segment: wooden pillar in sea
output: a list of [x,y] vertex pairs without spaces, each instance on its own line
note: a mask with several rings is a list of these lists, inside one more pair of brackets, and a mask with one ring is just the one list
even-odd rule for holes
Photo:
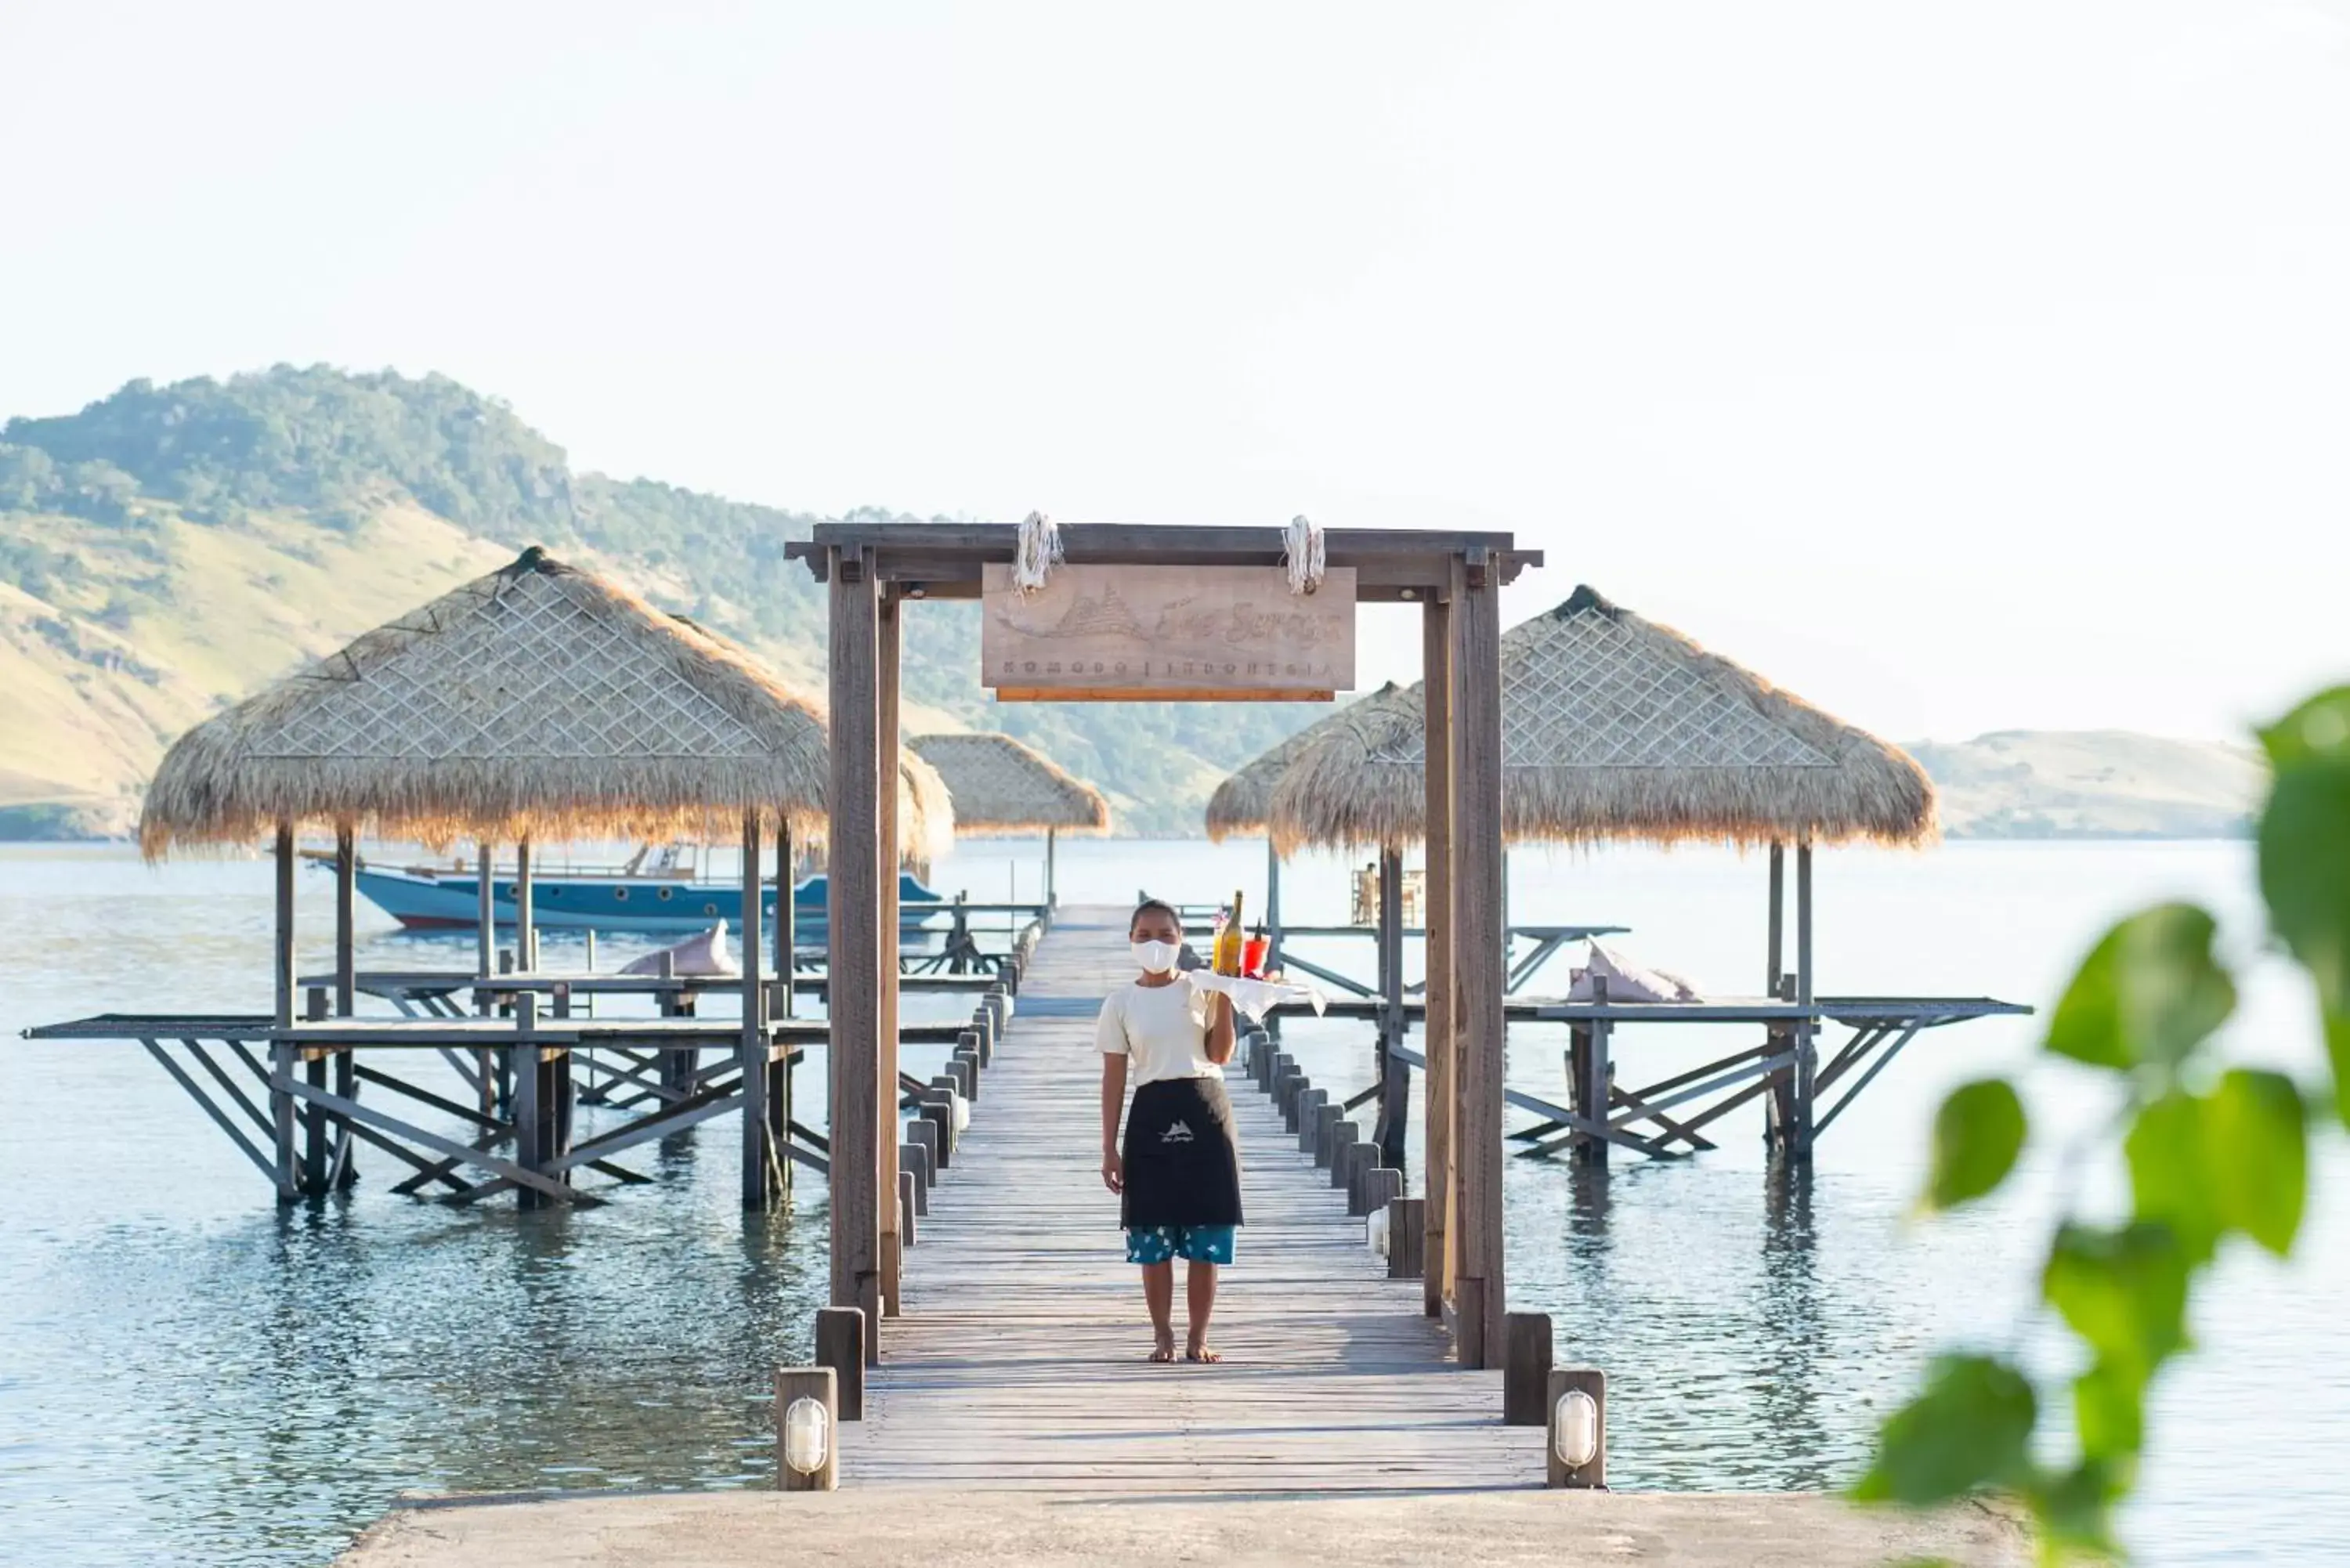
[[[296,977],[295,925],[296,862],[294,826],[282,818],[276,825],[275,846],[275,913],[273,935],[273,962],[275,989],[274,1023],[278,1029],[289,1028],[294,1022]],[[270,1118],[274,1142],[274,1164],[279,1202],[291,1202],[301,1195],[301,1183],[296,1159],[296,1115],[295,1096],[284,1085],[292,1083],[296,1054],[290,1044],[273,1044],[271,1053]]]
[[762,815],[754,804],[744,812],[740,840],[743,858],[740,880],[740,976],[742,1023],[738,1048],[739,1094],[742,1105],[741,1197],[745,1210],[767,1209],[775,1187],[774,1168],[781,1158],[770,1123],[769,1071],[769,1034],[765,1025],[765,998],[762,977],[763,941],[761,932],[763,893],[760,871],[763,844]]
[[[476,846],[477,977],[487,977],[495,971],[495,924],[494,841],[484,837]],[[496,1115],[500,1104],[498,1065],[494,1049],[483,1046],[474,1052],[478,1109],[484,1116]],[[474,993],[476,1013],[486,1017],[495,1012],[492,994],[485,985],[477,983]]]
[[829,733],[827,934],[830,1248],[829,1303],[863,1309],[869,1328],[879,1324],[879,1283],[878,1144],[882,1085],[879,1078],[879,742],[878,739],[879,589],[868,551],[858,545],[833,545],[826,552],[829,618]]
[[[355,825],[347,821],[338,826],[336,857],[335,1012],[338,1018],[356,1015],[356,879],[357,861]],[[329,1185],[338,1189],[354,1186],[358,1176],[353,1148],[354,1136],[348,1122],[339,1128],[330,1162]],[[334,1092],[346,1100],[356,1101],[359,1096],[356,1053],[347,1047],[334,1055]]]
[[1455,1139],[1459,1274],[1455,1282],[1456,1355],[1462,1366],[1490,1368],[1502,1365],[1505,1299],[1502,1197],[1505,960],[1499,611],[1500,563],[1483,547],[1470,548],[1451,614],[1456,669],[1451,720],[1453,773],[1454,984],[1460,1029],[1455,1044],[1458,1114]]
[[1382,845],[1378,859],[1379,908],[1377,932],[1377,973],[1380,1012],[1376,1035],[1375,1069],[1380,1095],[1373,1137],[1380,1165],[1399,1169],[1403,1167],[1409,1116],[1409,1070],[1396,1050],[1402,1045],[1405,1023],[1402,952],[1403,901],[1402,852],[1399,845]]
[[[876,1066],[875,1200],[880,1315],[896,1316],[901,1312],[902,1244],[899,1202],[898,1121],[901,825],[899,819],[901,618],[901,603],[894,585],[883,585],[878,596],[876,649],[876,856],[878,866]],[[868,1337],[868,1355],[878,1356],[879,1324]]]
[[515,908],[515,946],[517,968],[525,973],[535,973],[538,968],[535,919],[534,870],[533,845],[530,836],[526,833],[518,839],[516,846]]
[[1451,1243],[1456,1137],[1454,971],[1452,850],[1456,833],[1451,779],[1453,690],[1456,666],[1452,648],[1451,604],[1460,573],[1455,568],[1451,582],[1428,596],[1422,609],[1426,873],[1424,1027],[1425,1166],[1422,1265],[1424,1305],[1428,1316],[1440,1317],[1455,1280],[1455,1255]]
[[784,985],[776,996],[781,1016],[787,1019],[795,1016],[795,981],[796,920],[793,838],[788,813],[779,810],[775,838],[776,891],[775,907],[774,970]]

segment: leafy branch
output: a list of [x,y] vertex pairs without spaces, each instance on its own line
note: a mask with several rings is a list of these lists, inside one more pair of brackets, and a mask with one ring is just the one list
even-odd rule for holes
[[[2259,880],[2272,930],[2313,980],[2332,1082],[2305,1086],[2278,1071],[2215,1067],[2207,1047],[2237,1007],[2236,980],[2217,950],[2218,921],[2200,907],[2174,903],[2149,908],[2116,924],[2085,957],[2053,1012],[2043,1050],[2111,1075],[2122,1092],[2123,1113],[2097,1136],[2116,1147],[2129,1175],[2130,1210],[2121,1223],[2097,1224],[2075,1216],[2069,1195],[2048,1246],[2039,1293],[2085,1349],[2087,1367],[2072,1381],[2074,1444],[2055,1462],[2034,1454],[2043,1393],[2012,1355],[1945,1355],[1930,1366],[1923,1390],[1883,1424],[1872,1465],[1853,1490],[1856,1500],[1923,1507],[1988,1490],[2019,1499],[2036,1521],[2043,1562],[2119,1558],[2113,1514],[2133,1486],[2146,1442],[2146,1395],[2162,1366],[2189,1348],[2188,1313],[2195,1291],[2230,1238],[2241,1237],[2279,1257],[2290,1254],[2300,1231],[2308,1181],[2307,1124],[2326,1106],[2350,1125],[2350,687],[2314,696],[2261,735],[2273,779],[2259,824]],[[1939,1210],[1982,1199],[2010,1178],[2030,1135],[2027,1107],[2014,1083],[1996,1076],[1960,1085],[1938,1109],[1926,1205]]]

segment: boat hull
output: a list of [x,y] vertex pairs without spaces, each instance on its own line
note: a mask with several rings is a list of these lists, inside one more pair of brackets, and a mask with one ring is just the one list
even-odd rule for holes
[[[632,878],[622,880],[548,877],[533,880],[534,922],[540,930],[567,929],[674,933],[706,929],[722,919],[739,926],[742,892],[736,884]],[[473,929],[479,925],[478,880],[473,875],[362,867],[355,873],[358,892],[405,927],[417,929]],[[794,892],[796,936],[820,935],[827,919],[823,878],[815,877]],[[900,881],[901,930],[915,932],[944,908],[943,902],[910,876]],[[493,882],[494,918],[497,925],[510,927],[516,923],[515,887],[509,879]],[[762,920],[772,927],[777,899],[771,884],[762,893]]]

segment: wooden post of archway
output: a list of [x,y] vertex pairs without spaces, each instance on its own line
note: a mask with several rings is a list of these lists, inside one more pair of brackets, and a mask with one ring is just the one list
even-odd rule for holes
[[1504,1308],[1502,1189],[1506,917],[1503,912],[1503,767],[1499,657],[1499,563],[1483,548],[1466,551],[1451,614],[1453,659],[1451,712],[1452,971],[1456,1019],[1455,1078],[1456,1355],[1461,1365],[1490,1368],[1502,1365]]
[[879,898],[879,587],[868,550],[834,546],[825,561],[829,590],[830,826],[827,854],[830,1301],[865,1311],[868,1348],[879,1343],[880,1268],[878,1195],[880,1051]]

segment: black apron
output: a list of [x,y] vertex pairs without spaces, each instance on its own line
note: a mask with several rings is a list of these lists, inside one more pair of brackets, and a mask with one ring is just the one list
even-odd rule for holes
[[1220,1078],[1182,1078],[1149,1083],[1136,1090],[1127,1122],[1123,1147],[1124,1187],[1121,1224],[1129,1230],[1166,1226],[1235,1226],[1243,1224],[1240,1163],[1228,1096]]

